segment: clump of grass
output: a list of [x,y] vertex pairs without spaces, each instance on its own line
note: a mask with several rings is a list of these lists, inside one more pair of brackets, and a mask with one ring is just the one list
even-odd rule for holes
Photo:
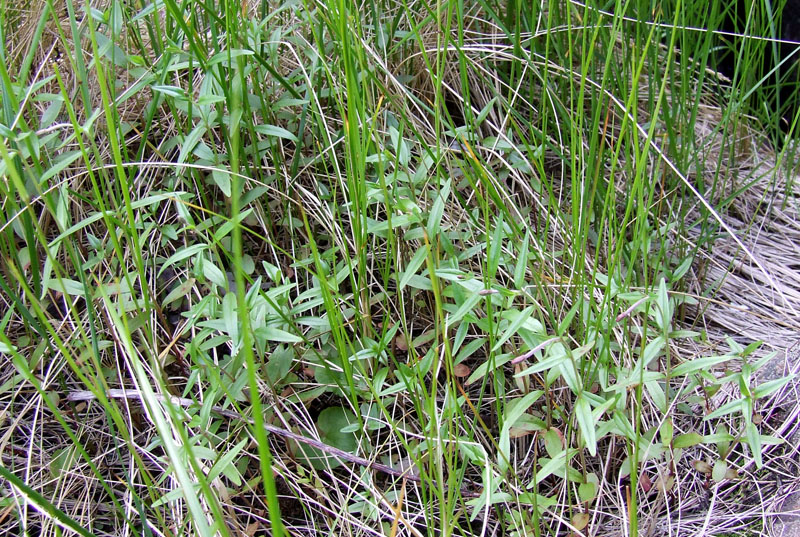
[[[790,143],[775,155],[758,127],[777,118],[753,104],[761,56],[740,55],[731,86],[707,67],[721,43],[712,31],[726,18],[717,3],[682,3],[654,12],[645,1],[616,6],[554,2],[377,2],[365,7],[345,0],[263,3],[127,3],[111,0],[62,10],[49,1],[3,9],[0,63],[3,198],[0,352],[8,358],[0,373],[5,431],[0,438],[5,523],[17,533],[150,534],[336,534],[483,535],[717,533],[761,525],[770,504],[730,514],[729,505],[749,505],[757,485],[775,488],[797,412],[793,370],[768,373],[797,327],[797,209]],[[764,239],[782,249],[763,254]]]

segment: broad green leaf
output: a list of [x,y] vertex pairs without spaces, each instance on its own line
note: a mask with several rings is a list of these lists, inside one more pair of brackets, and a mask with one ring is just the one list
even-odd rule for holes
[[248,209],[241,211],[235,216],[229,220],[226,221],[215,231],[214,236],[215,240],[220,241],[232,231],[237,224],[245,219],[253,212],[253,208],[248,208]]
[[579,497],[582,502],[587,502],[595,498],[596,494],[597,486],[592,482],[587,482],[579,485],[578,489],[578,493]]
[[667,418],[662,424],[661,427],[660,432],[662,444],[666,446],[669,446],[673,440],[674,430],[671,418]]
[[291,348],[281,345],[272,352],[265,368],[267,380],[274,386],[284,379],[291,369],[294,357],[294,353]]
[[555,458],[563,452],[565,448],[563,438],[560,432],[551,426],[546,432],[544,436],[545,445],[545,449],[547,453],[551,458]]
[[179,100],[187,100],[186,93],[184,89],[178,86],[170,85],[160,85],[156,84],[151,86],[151,89],[156,92],[172,97]]
[[498,98],[499,97],[495,96],[487,103],[479,113],[475,120],[475,126],[479,125],[486,119],[493,108]]
[[[359,423],[355,415],[349,410],[342,407],[329,407],[322,411],[317,420],[317,428],[319,432],[321,441],[328,445],[347,452],[354,452],[358,446],[358,432],[342,432],[343,429],[347,429],[350,425]],[[335,468],[341,465],[341,461],[313,447],[298,442],[298,447],[309,463],[316,469],[321,470],[329,468]]]
[[657,323],[663,334],[668,333],[672,327],[670,325],[672,317],[671,305],[666,287],[666,281],[662,278],[660,282],[655,304],[654,309],[654,316]]
[[410,151],[406,142],[400,135],[399,131],[394,126],[390,126],[389,131],[391,141],[396,153],[399,164],[403,167],[408,166],[410,159]]
[[47,287],[51,290],[63,293],[70,296],[84,296],[85,292],[84,286],[78,281],[65,278],[54,280],[49,280],[47,283]]
[[582,303],[583,302],[577,301],[570,309],[564,317],[559,324],[557,328],[557,335],[563,336],[567,333],[570,326]]
[[51,165],[42,175],[39,179],[40,184],[45,184],[50,179],[54,177],[77,160],[83,153],[79,150],[73,150],[60,155],[52,161]]
[[58,191],[58,195],[56,203],[56,222],[58,222],[58,229],[66,229],[70,226],[69,213],[69,193],[67,190],[66,186],[62,186]]
[[666,398],[665,394],[660,382],[646,382],[645,387],[656,408],[659,408],[666,413],[666,409],[667,405]]
[[[64,99],[59,96],[50,99],[50,104],[42,115],[39,124],[39,128],[43,129],[51,126],[57,119],[60,113],[64,103]],[[80,153],[79,149],[77,152]]]
[[554,458],[540,457],[539,462],[543,465],[536,473],[536,484],[540,483],[543,480],[551,475],[564,475],[564,469],[567,465],[567,450],[563,450]]
[[659,336],[647,344],[643,353],[641,361],[641,367],[644,368],[648,366],[652,360],[658,357],[666,344],[666,341],[663,336],[659,335]]
[[202,271],[205,278],[222,289],[228,290],[228,280],[224,273],[209,259],[203,259],[202,264]]
[[49,469],[52,477],[58,480],[62,478],[62,473],[66,474],[70,473],[78,458],[78,451],[74,446],[70,445],[70,446],[56,450],[52,457],[49,465]]
[[727,443],[731,442],[735,439],[734,436],[729,433],[722,430],[722,426],[719,426],[716,433],[711,434],[703,436],[703,443],[710,444],[714,444]]
[[211,170],[212,178],[214,182],[220,189],[226,198],[231,198],[231,181],[230,174],[226,171],[215,168]]
[[[572,391],[577,395],[582,393],[583,387],[583,383],[581,377],[578,372],[573,361],[571,360],[564,360],[559,363],[558,368],[559,371],[564,380]],[[557,345],[561,345],[559,342]]]
[[721,459],[717,459],[713,465],[712,474],[712,479],[718,483],[724,480],[728,470],[728,466],[725,460]]
[[669,333],[669,339],[689,338],[696,337],[702,334],[698,332],[689,330],[674,330]]
[[[184,490],[181,488],[176,488],[168,492],[154,501],[150,508],[157,508],[164,505],[180,500],[184,498]],[[193,483],[194,493],[195,495],[200,489],[200,483]]]
[[[193,152],[195,147],[205,133],[207,127],[203,122],[199,122],[195,128],[184,138],[177,161],[178,164],[182,164],[186,163],[189,156]],[[182,167],[178,165],[177,169],[180,175]]]
[[[465,345],[459,351],[455,361],[459,363],[473,355],[478,349],[485,345],[486,341],[486,337],[480,337],[475,339],[474,339]],[[467,323],[462,323],[461,327],[462,326],[467,326]]]

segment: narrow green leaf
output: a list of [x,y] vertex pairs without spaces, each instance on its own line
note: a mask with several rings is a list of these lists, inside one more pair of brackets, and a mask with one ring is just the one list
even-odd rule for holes
[[562,449],[562,452],[556,457],[549,459],[545,457],[540,457],[539,462],[543,465],[536,473],[536,482],[537,484],[552,474],[564,474],[563,470],[566,466],[567,462],[567,451]]
[[505,313],[505,317],[515,317],[492,348],[491,351],[495,352],[510,338],[514,335],[533,313],[533,306],[530,306],[521,312],[518,312],[513,310]]
[[770,395],[782,387],[795,378],[796,375],[793,374],[786,377],[774,380],[761,384],[754,389],[753,394],[753,398],[758,399]]
[[733,413],[741,409],[744,399],[740,398],[729,402],[721,406],[714,411],[705,416],[703,420],[707,420],[716,418]]
[[[231,481],[238,487],[241,483],[241,479],[238,472],[233,465],[234,461],[238,456],[248,441],[249,439],[245,438],[218,459],[210,471],[207,479],[210,482],[217,478],[223,472],[227,477],[236,476]],[[228,468],[233,468],[235,472],[229,472]]]
[[255,54],[252,50],[244,49],[229,49],[218,53],[213,56],[208,60],[207,67],[220,63],[226,66],[230,67],[230,63],[229,59],[233,59],[242,56],[251,56]]
[[236,310],[236,295],[233,293],[227,293],[224,297],[222,303],[222,313],[225,326],[225,330],[235,344],[238,338],[238,318]]
[[662,278],[660,282],[656,300],[655,317],[657,323],[662,333],[668,333],[671,327],[670,326],[672,315],[671,306],[666,286],[666,281]]
[[289,141],[297,142],[299,141],[296,135],[284,128],[273,125],[258,125],[254,127],[255,131],[261,134],[291,140]]
[[523,242],[519,249],[519,253],[515,267],[514,276],[515,289],[522,289],[525,285],[525,277],[527,266],[529,252],[528,248],[529,244],[529,234],[526,232],[523,239]]
[[192,256],[207,249],[209,245],[203,244],[195,244],[179,250],[165,261],[158,273],[158,277],[170,266],[182,260]]
[[501,255],[504,225],[502,213],[498,218],[489,246],[487,256],[487,273],[488,281],[493,281],[499,265]]
[[704,437],[698,433],[694,432],[683,434],[675,437],[672,444],[675,449],[688,448],[700,444],[704,442]]
[[58,156],[51,165],[42,175],[39,179],[39,184],[45,184],[50,179],[54,177],[84,154],[79,150],[73,150],[75,151],[70,151]]
[[467,313],[471,312],[481,299],[481,296],[477,294],[471,294],[473,295],[468,295],[466,299],[456,312],[449,316],[448,319],[450,324],[453,324],[461,320]]
[[498,98],[499,97],[495,96],[487,103],[479,113],[475,120],[475,126],[480,125],[488,116],[488,115],[494,106]]
[[705,370],[718,364],[731,360],[734,357],[728,356],[714,356],[710,357],[694,359],[683,363],[671,369],[670,374],[670,378],[674,378],[691,374],[697,371]]
[[257,336],[263,338],[268,341],[290,343],[299,343],[303,341],[301,337],[280,329],[268,326],[256,328],[254,331]]
[[418,250],[409,262],[402,276],[399,281],[398,286],[399,290],[402,290],[409,282],[413,276],[415,276],[417,271],[425,261],[430,249],[429,245],[426,244]]
[[761,436],[755,424],[751,421],[746,426],[746,437],[756,463],[756,467],[760,469],[763,465]]
[[162,307],[165,307],[174,302],[188,295],[191,290],[197,281],[193,278],[189,278],[189,279],[176,287],[165,297],[162,303]]
[[592,456],[596,456],[596,438],[595,423],[592,414],[591,408],[587,399],[581,394],[576,401],[575,412],[579,429],[589,451]]
[[444,182],[433,203],[428,218],[427,226],[426,227],[429,237],[434,237],[438,235],[440,228],[446,202],[449,196],[451,180],[449,179]]
[[560,365],[563,361],[568,360],[568,357],[561,346],[561,351],[550,352],[551,356],[529,367],[514,376],[517,377],[521,377],[530,375],[541,371],[548,370],[556,366]]
[[515,401],[507,406],[507,411],[503,419],[503,425],[500,433],[499,446],[498,465],[503,472],[507,469],[510,458],[510,430],[514,425],[544,393],[542,390],[536,390],[527,394],[522,398]]

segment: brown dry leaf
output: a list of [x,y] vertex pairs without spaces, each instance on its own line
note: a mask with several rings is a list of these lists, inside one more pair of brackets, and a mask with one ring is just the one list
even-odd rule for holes
[[712,472],[712,466],[708,463],[704,461],[700,460],[696,460],[692,462],[692,466],[696,469],[695,470],[701,473],[708,474]]
[[576,513],[572,518],[572,525],[579,531],[584,529],[588,524],[591,516],[587,513]]
[[509,435],[512,439],[516,438],[520,438],[534,433],[535,432],[524,428],[512,427],[509,430]]
[[463,364],[458,364],[454,366],[453,372],[456,377],[461,378],[468,377],[472,371],[469,367],[462,363]]
[[404,351],[408,351],[408,343],[403,333],[398,333],[394,341],[395,346],[397,350]]
[[665,494],[670,491],[671,491],[675,484],[675,477],[670,475],[666,476],[661,475],[656,479],[655,486],[656,489],[663,494]]
[[652,487],[653,484],[651,479],[650,478],[647,474],[642,474],[639,479],[639,482],[641,486],[643,491],[646,493],[650,491]]
[[523,362],[514,364],[514,381],[516,386],[521,392],[526,393],[529,391],[528,386],[528,377],[526,376],[521,377],[517,375],[526,367]]

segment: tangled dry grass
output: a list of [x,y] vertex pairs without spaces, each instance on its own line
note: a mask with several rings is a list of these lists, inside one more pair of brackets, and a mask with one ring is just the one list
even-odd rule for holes
[[[673,246],[693,250],[695,260],[681,292],[697,300],[681,309],[680,327],[702,331],[703,337],[669,342],[677,362],[729,352],[731,339],[742,346],[764,341],[753,357],[776,353],[756,381],[765,382],[800,371],[800,185],[790,150],[776,155],[745,117],[734,137],[718,130],[723,113],[710,96],[689,137],[697,158],[688,173],[695,184],[716,185],[702,193],[737,238],[714,224],[667,235]],[[10,360],[1,363],[0,452],[3,466],[17,469],[23,480],[75,520],[107,535],[123,535],[138,511],[131,489],[150,499],[181,489],[166,463],[151,416],[133,399],[118,400],[125,423],[112,423],[101,407],[82,402],[69,407],[65,402],[69,393],[83,388],[62,355],[45,355],[38,341],[20,345],[47,394],[64,412],[55,416]],[[783,442],[763,447],[763,467],[758,468],[742,442],[726,457],[738,475],[715,482],[694,463],[718,459],[714,444],[685,449],[672,470],[662,459],[645,461],[641,472],[648,484],[639,497],[640,535],[657,536],[764,534],[779,536],[790,527],[781,516],[798,505],[800,381],[796,378],[758,404],[759,430]],[[379,535],[381,522],[399,522],[398,535],[425,535],[432,488],[448,493],[442,483],[395,482],[354,465],[331,472],[315,472],[297,463],[297,446],[271,436],[274,469],[287,528],[295,535],[314,535],[324,526],[339,535]],[[593,273],[607,262],[600,247],[573,261],[554,254],[571,246],[569,216],[552,210],[569,207],[571,182],[565,139],[569,120],[558,118],[565,129],[550,138],[561,154],[550,151],[540,181],[550,181],[556,204],[549,204],[532,188],[523,166],[512,167],[497,147],[471,147],[497,175],[490,180],[519,218],[549,231],[548,243],[537,251],[547,310],[564,315],[574,303],[570,267]],[[497,94],[500,83],[486,67],[507,62],[511,49],[497,29],[478,24],[459,53],[473,62],[466,80],[451,65],[443,70],[448,95],[435,95],[433,79],[421,60],[422,51],[435,53],[437,31],[432,25],[413,56],[417,78],[406,83],[392,77],[390,67],[384,72],[386,87],[398,89],[393,111],[410,119],[426,143],[452,145],[436,138],[435,122],[419,105],[420,101],[448,100],[473,107],[475,115]],[[584,464],[602,478],[587,528],[599,528],[598,535],[626,536],[629,480],[622,471],[625,445],[611,436],[602,442],[598,456]],[[351,226],[336,219],[314,188],[331,178],[308,165],[297,178],[284,177],[287,192],[274,193],[271,207],[253,223],[266,230],[266,220],[281,221],[281,196],[302,201],[313,220],[348,251]],[[412,395],[399,392],[389,407],[392,419],[374,432],[372,458],[399,468],[411,467],[407,443],[426,441]],[[249,484],[234,492],[219,475],[212,481],[232,534],[254,536],[268,524],[264,495]],[[279,394],[262,385],[281,426],[315,435],[313,406],[291,396],[319,385],[307,360],[295,386]],[[525,496],[544,446],[540,437],[522,431],[514,441],[513,477],[503,485],[508,498]],[[54,534],[52,521],[34,511],[17,490],[9,492],[0,511],[0,528],[8,534]],[[430,295],[419,293],[405,300],[402,296],[374,318],[412,314],[416,341],[399,343],[424,349],[435,324]],[[688,405],[674,414],[675,433],[714,434],[703,415],[739,397],[739,386],[718,390],[703,404]],[[480,418],[480,431],[457,430],[454,437],[471,437],[473,444],[493,451],[498,430],[495,394],[486,397],[473,385],[464,387],[466,395],[483,406],[464,410]],[[96,328],[104,334],[103,369],[112,383],[130,387],[134,375],[108,318]],[[555,535],[575,531],[568,486],[562,478],[543,481],[537,493],[559,499],[546,511]],[[80,300],[58,296],[46,311],[55,330],[68,342],[87,317]],[[502,501],[464,524],[464,534],[499,535],[505,531]],[[144,164],[136,183],[136,196],[143,199],[168,183],[164,166]],[[475,191],[464,190],[464,206],[451,201],[442,220],[451,230],[467,227]],[[491,110],[483,134],[517,146],[502,112]],[[342,151],[337,136],[344,122],[331,105],[321,120],[332,143],[323,150],[335,156]],[[235,439],[248,437],[245,420],[221,419],[206,434]],[[687,195],[686,206],[674,206],[659,214],[664,221],[700,215],[706,209]],[[155,510],[174,534],[181,534],[184,511],[170,502]],[[463,480],[462,496],[469,500],[480,494],[481,468],[472,467]],[[530,64],[568,79],[581,71],[532,57]],[[158,250],[167,240],[159,229],[147,247],[150,259],[165,258],[175,252]],[[479,246],[490,230],[477,227],[464,234],[463,252]],[[291,264],[273,250],[252,248],[252,257],[286,267]],[[644,430],[659,424],[663,417],[655,402],[645,401]],[[86,464],[59,419],[70,424],[96,467]],[[167,341],[173,338],[169,320],[155,315],[148,320]],[[624,113],[618,112],[601,133],[612,146]],[[564,409],[572,407],[571,395],[562,383],[551,394]],[[542,111],[519,94],[515,105],[534,116]],[[174,378],[187,381],[179,359],[164,368]],[[243,451],[248,464],[256,462],[256,447],[250,438]],[[41,62],[46,63],[54,51],[51,40],[42,40]],[[283,63],[287,72],[303,68],[299,53]],[[64,180],[77,192],[85,190],[82,174]],[[23,334],[21,319],[13,316],[6,333],[13,341],[15,327]],[[134,122],[141,109],[132,105],[122,119]],[[643,98],[636,116],[644,123],[649,115]],[[378,264],[385,250],[376,246],[369,260]],[[290,236],[280,237],[288,250],[300,249]],[[476,258],[464,263],[480,274],[482,261]],[[178,221],[178,216],[164,211],[160,224]],[[422,243],[416,239],[404,247],[412,254]],[[99,224],[89,228],[99,236],[108,231]],[[91,349],[80,349],[79,356],[89,362]],[[98,153],[108,156],[112,152],[105,141]],[[614,183],[624,196],[625,176]],[[175,130],[172,119],[164,119],[164,130]],[[10,312],[14,301],[3,295],[4,305]],[[461,99],[466,81],[471,100]],[[620,342],[629,335],[620,331],[615,336]],[[160,294],[153,277],[151,294]],[[376,270],[374,287],[383,285]],[[136,81],[121,77],[122,86]],[[205,187],[197,185],[199,199]]]

